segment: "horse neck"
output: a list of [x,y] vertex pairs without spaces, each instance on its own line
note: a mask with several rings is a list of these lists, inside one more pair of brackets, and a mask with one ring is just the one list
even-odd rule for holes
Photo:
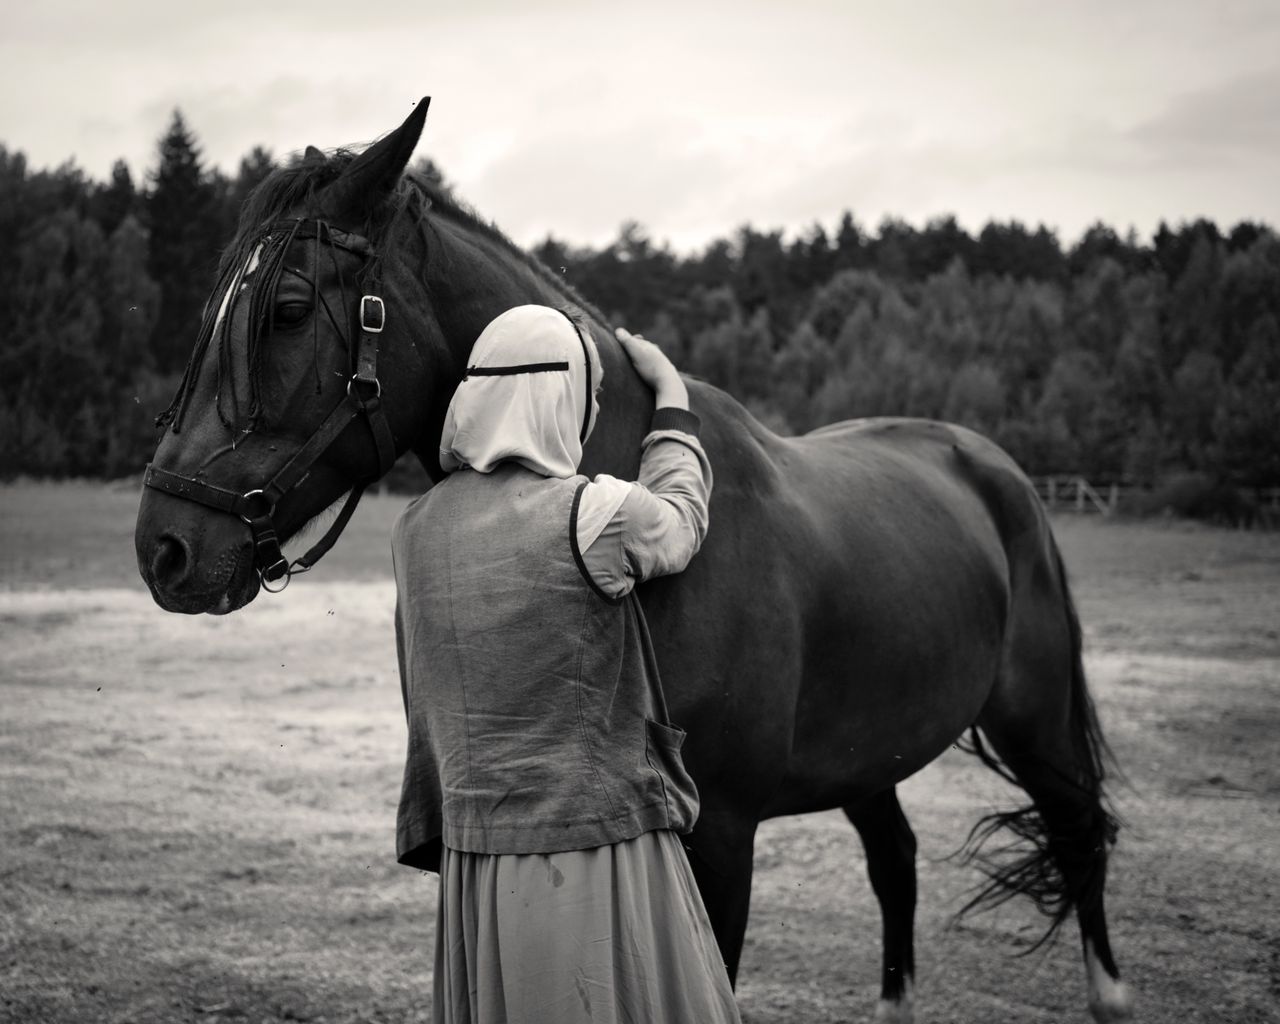
[[[502,312],[516,305],[535,303],[561,308],[582,306],[572,295],[544,277],[505,244],[472,227],[440,217],[433,221],[432,246],[427,265],[427,292],[448,351],[453,387],[461,380],[472,345],[485,326]],[[583,321],[592,334],[604,366],[604,384],[597,423],[585,447],[581,470],[590,476],[602,471],[633,480],[638,470],[640,447],[653,407],[653,393],[639,377],[608,326],[588,309],[582,309]]]

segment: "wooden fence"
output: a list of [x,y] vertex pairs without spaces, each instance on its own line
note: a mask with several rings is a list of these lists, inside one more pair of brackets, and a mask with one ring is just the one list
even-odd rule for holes
[[1135,486],[1116,482],[1092,484],[1081,476],[1059,475],[1036,477],[1033,482],[1042,501],[1052,510],[1070,510],[1080,513],[1094,513],[1108,516],[1127,506],[1132,506],[1132,500],[1125,502],[1126,497],[1132,498],[1139,491]]
[[[1077,474],[1033,477],[1033,482],[1042,501],[1052,510],[1109,516],[1118,512],[1139,512],[1150,509],[1152,491],[1131,483],[1112,481],[1091,482]],[[1249,507],[1268,523],[1280,522],[1280,487],[1249,489],[1247,493],[1252,499]]]

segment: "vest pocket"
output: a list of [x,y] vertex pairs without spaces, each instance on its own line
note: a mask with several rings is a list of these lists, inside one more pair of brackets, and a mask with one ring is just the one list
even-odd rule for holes
[[699,802],[695,785],[684,766],[680,751],[686,737],[684,730],[646,718],[646,758],[649,765],[657,774],[661,798],[666,806],[669,828],[682,833],[690,830],[697,818]]

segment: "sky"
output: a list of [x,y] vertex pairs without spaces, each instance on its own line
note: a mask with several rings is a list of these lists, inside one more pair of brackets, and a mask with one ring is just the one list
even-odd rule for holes
[[972,232],[991,219],[1044,223],[1068,243],[1096,220],[1149,237],[1159,220],[1280,221],[1280,4],[1270,0],[1074,0],[1069,4],[991,0],[928,3],[845,0],[608,3],[589,0],[381,0],[377,3],[232,0],[194,6],[166,0],[43,0],[7,10],[0,42],[0,142],[42,168],[73,160],[92,178],[104,180],[119,157],[139,180],[154,167],[157,141],[179,107],[211,163],[232,174],[250,148],[261,143],[279,158],[301,149],[366,143],[397,126],[421,95],[433,97],[419,154],[434,159],[460,194],[518,243],[531,246],[549,235],[576,245],[604,246],[627,220],[639,221],[654,241],[688,253],[747,224],[796,237],[821,224],[830,232],[847,209],[867,228],[892,215],[917,224],[952,213]]

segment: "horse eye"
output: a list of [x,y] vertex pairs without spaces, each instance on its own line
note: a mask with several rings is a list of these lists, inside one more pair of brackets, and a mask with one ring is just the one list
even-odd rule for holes
[[308,302],[284,302],[276,306],[273,313],[273,321],[276,326],[286,328],[299,326],[308,318],[311,312],[311,306]]

